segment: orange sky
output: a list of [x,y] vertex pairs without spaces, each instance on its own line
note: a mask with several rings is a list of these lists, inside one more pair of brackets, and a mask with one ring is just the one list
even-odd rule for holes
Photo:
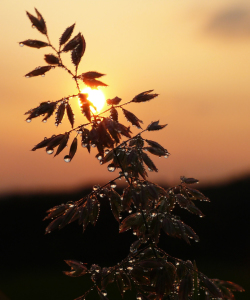
[[[41,12],[46,21],[52,43],[56,44],[64,29],[76,22],[75,33],[82,32],[87,42],[86,51],[80,66],[80,73],[93,70],[107,74],[102,80],[110,86],[103,90],[107,98],[118,96],[125,101],[132,99],[135,95],[146,90],[153,89],[161,96],[148,103],[130,105],[127,109],[135,113],[139,119],[143,119],[145,128],[151,121],[160,120],[161,124],[169,123],[167,127],[160,132],[145,135],[148,139],[156,140],[166,147],[171,154],[168,160],[155,158],[155,162],[159,169],[159,173],[150,176],[149,180],[175,184],[181,175],[196,177],[204,184],[218,182],[249,173],[250,167],[250,141],[249,137],[250,127],[250,86],[249,82],[250,58],[250,6],[248,0],[210,0],[204,1],[194,0],[182,1],[160,0],[71,0],[29,1],[2,0],[0,33],[1,39],[1,59],[0,63],[1,75],[1,108],[0,112],[1,144],[0,193],[8,193],[22,191],[62,190],[83,186],[89,183],[103,183],[107,180],[111,180],[114,174],[107,172],[106,166],[100,166],[93,155],[88,155],[85,149],[80,148],[71,163],[67,164],[62,159],[66,153],[55,158],[47,155],[44,150],[30,152],[31,148],[45,137],[63,132],[69,129],[69,123],[65,118],[63,124],[56,129],[53,116],[46,124],[41,123],[41,119],[34,119],[29,125],[25,121],[24,112],[47,100],[56,100],[77,92],[73,81],[67,73],[56,69],[41,77],[26,79],[24,75],[38,66],[46,65],[43,56],[52,52],[49,48],[37,49],[18,46],[18,42],[28,39],[36,39],[45,40],[42,34],[33,28],[24,11],[34,14],[34,6]],[[84,122],[75,103],[74,108],[77,124]],[[66,64],[71,67],[67,54],[64,54]]]

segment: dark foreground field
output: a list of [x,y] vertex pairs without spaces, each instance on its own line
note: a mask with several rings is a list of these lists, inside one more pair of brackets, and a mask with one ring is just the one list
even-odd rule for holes
[[[56,300],[70,300],[82,295],[91,282],[84,277],[72,278],[66,276],[61,272],[70,268],[64,263],[64,259],[76,259],[90,264],[97,263],[103,266],[111,266],[126,256],[129,250],[130,244],[134,237],[130,231],[118,235],[118,225],[111,214],[109,205],[104,199],[101,205],[101,213],[95,228],[90,224],[83,235],[81,227],[74,223],[67,226],[60,231],[56,231],[48,235],[44,235],[45,228],[48,223],[42,221],[45,215],[45,211],[55,205],[72,200],[77,200],[88,191],[82,191],[71,195],[14,195],[0,198],[0,290],[6,295],[8,300]],[[250,300],[250,228],[249,223],[250,201],[250,177],[227,185],[201,190],[211,199],[211,203],[206,202],[197,204],[207,217],[201,219],[186,212],[182,212],[182,218],[187,224],[191,225],[200,237],[201,242],[188,245],[183,241],[167,237],[163,234],[159,244],[171,255],[184,259],[196,260],[199,269],[210,277],[233,281],[241,285],[246,289],[246,293],[236,293],[236,300]],[[109,297],[113,292],[115,299],[119,299],[115,286],[108,291]],[[123,299],[131,299],[132,294],[128,292]]]

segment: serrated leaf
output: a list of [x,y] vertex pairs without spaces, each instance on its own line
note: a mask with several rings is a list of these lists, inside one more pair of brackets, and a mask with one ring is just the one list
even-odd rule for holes
[[89,213],[89,217],[91,224],[95,225],[97,221],[99,215],[100,209],[100,205],[99,207],[98,202],[96,199],[93,204],[92,202],[91,211]]
[[144,162],[148,167],[149,169],[153,171],[158,172],[158,170],[153,162],[145,152],[142,152],[141,156]]
[[77,137],[75,137],[72,142],[71,147],[70,145],[70,150],[69,155],[71,159],[73,158],[77,150]]
[[56,116],[56,120],[55,125],[58,126],[61,122],[64,116],[65,110],[65,104],[63,101],[59,106],[57,110]]
[[52,113],[53,115],[54,110],[56,106],[56,103],[54,102],[41,102],[39,106],[33,109],[32,109],[25,113],[25,115],[28,114],[30,114],[26,120],[38,117],[38,116],[43,115],[47,113],[48,117],[47,115],[44,119],[47,119]]
[[62,134],[58,134],[60,135],[54,136],[55,137],[51,140],[50,141],[47,146],[48,148],[52,148],[52,149],[59,145],[64,137],[66,135]]
[[158,96],[158,94],[149,94],[154,90],[150,90],[143,92],[137,95],[133,98],[131,102],[137,102],[137,103],[141,102],[145,102],[150,100]]
[[188,300],[190,295],[191,295],[193,286],[192,276],[189,274],[182,279],[180,283],[178,296],[179,296],[178,300]]
[[23,45],[28,46],[30,47],[39,49],[45,47],[49,46],[49,44],[45,42],[37,40],[28,39],[28,40],[23,41],[19,43],[19,45]]
[[199,183],[199,180],[198,180],[194,178],[188,178],[184,176],[181,176],[180,178],[182,183],[190,184]]
[[42,220],[51,219],[52,219],[59,216],[65,212],[66,210],[67,208],[68,210],[68,205],[62,204],[57,206],[56,206],[51,209],[50,209],[47,211],[48,215]]
[[118,121],[118,110],[117,112],[116,108],[112,107],[110,110],[110,118],[114,121]]
[[68,103],[66,107],[67,115],[69,120],[72,127],[73,129],[74,123],[74,114],[72,109],[69,103]]
[[152,154],[160,157],[163,156],[167,155],[166,154],[165,149],[163,152],[163,150],[159,148],[149,147],[144,147],[143,149],[148,151]]
[[78,66],[85,51],[86,47],[86,43],[84,38],[82,34],[80,32],[79,36],[78,43],[76,47],[73,50],[71,54],[72,61],[75,66]]
[[67,43],[62,50],[62,52],[67,52],[73,50],[79,43],[80,37],[80,33],[79,33]]
[[78,277],[86,274],[87,272],[87,267],[81,262],[73,260],[65,260],[66,263],[71,267],[71,271],[64,271],[63,273],[67,275],[68,276],[74,277]]
[[192,213],[201,216],[199,217],[204,217],[204,215],[200,210],[198,207],[197,208],[191,200],[190,202],[186,207],[188,211]]
[[78,209],[77,206],[73,205],[70,205],[69,209],[68,209],[62,217],[62,221],[60,225],[59,226],[60,229],[64,227],[70,223],[72,219],[75,214],[76,210]]
[[150,131],[158,130],[162,129],[167,126],[167,124],[163,125],[159,125],[159,121],[155,121],[148,125],[147,130]]
[[54,139],[54,137],[50,137],[52,138],[46,138],[35,146],[33,147],[31,151],[34,151],[41,148],[46,147],[49,143],[50,141]]
[[59,41],[60,46],[61,46],[65,43],[67,42],[71,35],[74,29],[75,23],[74,24],[67,28],[66,29],[63,33]]
[[131,138],[131,134],[130,136],[131,130],[130,132],[130,127],[127,127],[122,124],[118,122],[116,122],[116,128],[115,126],[116,131],[129,138]]
[[209,291],[213,296],[221,298],[222,296],[220,289],[207,277],[205,276],[200,276],[200,278],[204,285]]
[[54,220],[47,226],[45,230],[45,234],[47,234],[56,229],[59,229],[61,222],[62,224],[63,219],[63,215],[61,216],[60,216]]
[[138,119],[135,115],[127,110],[126,110],[122,108],[122,110],[127,120],[133,124],[131,125],[134,125],[138,127],[139,128],[141,128],[140,123],[144,123],[142,121]]
[[99,86],[103,86],[104,87],[108,86],[108,85],[100,81],[95,79],[83,78],[82,77],[82,81],[85,82],[83,83],[93,89],[97,89]]
[[62,139],[60,143],[58,148],[57,149],[57,150],[54,156],[56,156],[67,146],[68,138],[69,140],[69,135],[67,132]]
[[109,192],[111,192],[111,194],[109,198],[110,198],[111,209],[114,216],[117,221],[120,222],[119,217],[121,210],[121,198],[119,194],[114,190],[113,189]]
[[44,60],[49,64],[53,64],[51,65],[55,64],[59,64],[59,58],[52,54],[49,54],[45,55]]
[[163,151],[168,151],[158,143],[154,141],[145,139],[146,142],[152,147],[157,148]]
[[122,99],[118,97],[116,97],[112,99],[107,99],[106,101],[108,105],[118,105]]
[[26,74],[25,77],[28,78],[36,76],[43,75],[47,72],[53,67],[49,66],[44,66],[42,67],[38,67],[32,71]]
[[46,25],[44,20],[40,13],[39,13],[36,8],[35,10],[37,14],[38,18],[34,17],[33,15],[26,11],[27,15],[31,22],[33,26],[37,28],[41,33],[46,34],[47,32]]
[[40,23],[42,28],[42,32],[43,34],[47,34],[47,30],[45,21],[44,19],[38,10],[35,8],[35,9],[37,16],[38,20]]
[[140,215],[138,216],[137,214],[134,214],[130,215],[124,219],[120,225],[120,227],[119,232],[121,233],[126,231],[130,229],[134,225],[137,223],[138,217],[140,217]]
[[99,78],[105,75],[107,74],[105,74],[99,73],[95,71],[87,71],[89,72],[82,73],[82,74],[78,76],[78,78],[85,79],[92,79]]

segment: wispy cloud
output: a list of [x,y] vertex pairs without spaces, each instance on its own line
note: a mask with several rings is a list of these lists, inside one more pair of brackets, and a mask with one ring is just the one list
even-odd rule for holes
[[213,15],[209,21],[206,27],[206,31],[211,34],[215,35],[222,36],[229,38],[246,37],[250,37],[250,6],[241,5],[240,6],[236,6],[223,10],[218,13]]

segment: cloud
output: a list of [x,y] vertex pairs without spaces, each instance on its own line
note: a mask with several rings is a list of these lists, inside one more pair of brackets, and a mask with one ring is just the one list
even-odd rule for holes
[[250,8],[245,6],[238,6],[236,7],[232,7],[226,10],[220,12],[216,14],[211,18],[206,27],[206,31],[211,34],[216,35],[222,36],[230,38],[244,37],[250,37]]

